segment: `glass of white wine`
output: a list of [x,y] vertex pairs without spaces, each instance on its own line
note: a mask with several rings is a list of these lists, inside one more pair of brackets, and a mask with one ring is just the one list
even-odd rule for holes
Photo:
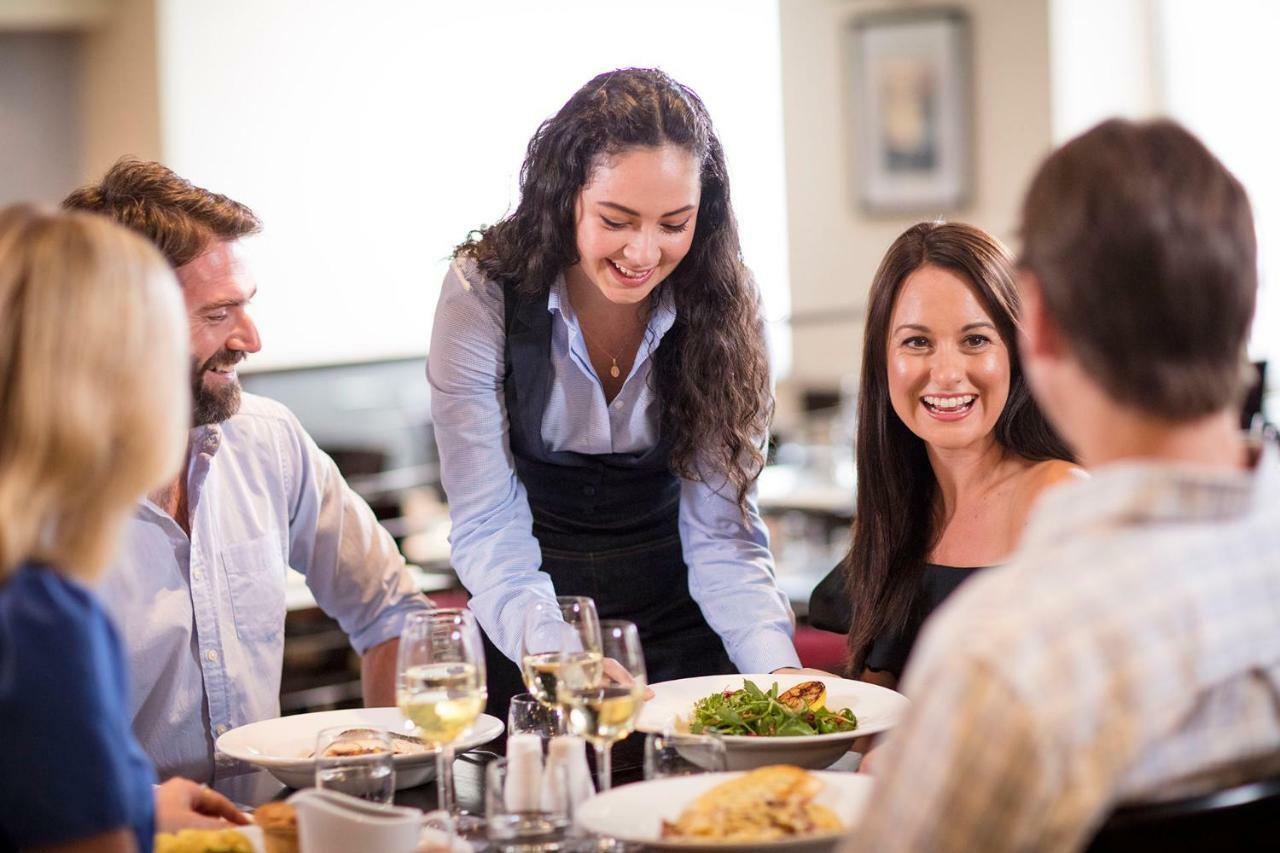
[[601,680],[603,669],[600,622],[592,598],[575,596],[559,596],[553,601],[546,600],[535,603],[527,614],[523,630],[520,653],[523,679],[530,693],[544,706],[556,711],[563,729],[563,714],[557,686],[567,669],[578,671],[574,678],[580,682]]
[[[611,789],[611,746],[633,732],[646,692],[646,670],[637,627],[630,621],[601,621],[601,650],[606,663],[595,674],[579,666],[563,670],[557,684],[558,699],[568,710],[568,730],[591,742],[595,748],[597,757],[598,791],[603,792]],[[611,667],[614,662],[627,672],[621,673]]]
[[438,809],[457,815],[452,768],[454,757],[453,744],[471,727],[482,711],[487,698],[484,656],[480,630],[472,613],[466,609],[439,608],[410,614],[404,625],[399,646],[397,697],[401,713],[415,724],[422,740],[437,749],[437,771]]

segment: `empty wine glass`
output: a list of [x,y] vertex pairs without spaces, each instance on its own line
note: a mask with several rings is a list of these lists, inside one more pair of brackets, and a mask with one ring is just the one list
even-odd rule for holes
[[558,699],[568,710],[568,729],[594,744],[597,757],[598,790],[604,792],[611,788],[611,748],[613,743],[624,738],[634,730],[646,690],[646,670],[638,632],[634,623],[622,621],[601,621],[601,651],[607,664],[593,670],[585,667],[570,667],[563,670],[557,685]]
[[547,708],[555,711],[563,728],[563,716],[557,686],[567,669],[582,670],[577,679],[599,681],[602,670],[600,624],[594,602],[590,597],[560,596],[553,601],[545,600],[536,602],[527,613],[522,633],[520,653],[523,679],[530,693]]
[[472,613],[466,609],[439,608],[410,614],[406,620],[401,637],[398,656],[398,705],[403,715],[414,723],[422,740],[437,748],[437,771],[438,809],[457,815],[452,768],[454,756],[453,745],[472,725],[481,713],[487,697],[485,666],[480,630]]
[[512,697],[508,712],[507,737],[518,734],[535,734],[542,740],[544,750],[550,738],[563,733],[562,720],[557,708],[549,708],[537,700],[530,693],[522,693]]

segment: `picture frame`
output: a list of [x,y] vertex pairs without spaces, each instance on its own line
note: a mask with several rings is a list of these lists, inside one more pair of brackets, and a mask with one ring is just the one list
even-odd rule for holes
[[865,14],[854,19],[849,29],[848,102],[854,165],[854,199],[871,215],[913,214],[936,215],[967,206],[973,185],[971,61],[970,17],[954,7]]

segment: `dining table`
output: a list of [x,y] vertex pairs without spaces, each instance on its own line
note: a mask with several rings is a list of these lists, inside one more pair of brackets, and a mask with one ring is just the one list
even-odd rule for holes
[[[234,760],[221,760],[212,787],[243,808],[251,810],[269,801],[287,798],[294,790],[278,782],[267,770]],[[484,796],[485,768],[489,762],[505,754],[506,734],[473,750],[458,753],[454,762],[455,795],[459,807],[465,812],[483,816],[485,808]],[[616,786],[644,780],[644,735],[638,732],[614,744],[612,756],[612,783]],[[437,790],[434,779],[426,784],[395,791],[393,802],[397,805],[416,807],[426,812],[437,808]],[[595,779],[594,754],[588,749],[588,759]]]

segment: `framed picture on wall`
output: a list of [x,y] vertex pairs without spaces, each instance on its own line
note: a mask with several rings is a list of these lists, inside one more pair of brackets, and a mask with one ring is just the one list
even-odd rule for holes
[[941,8],[864,15],[854,19],[849,30],[849,125],[853,143],[855,198],[868,213],[933,215],[961,208],[969,201],[972,183],[970,32],[968,16],[959,9]]

